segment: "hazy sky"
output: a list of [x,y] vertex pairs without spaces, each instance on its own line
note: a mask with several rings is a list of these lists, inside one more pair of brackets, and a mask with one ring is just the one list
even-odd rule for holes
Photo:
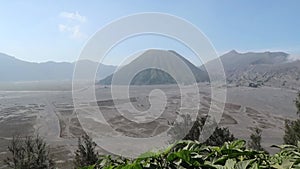
[[[215,47],[218,53],[222,54],[227,51],[234,49],[238,51],[263,51],[267,50],[276,51],[285,51],[296,55],[300,53],[300,0],[273,0],[266,0],[236,1],[230,0],[209,0],[205,1],[195,0],[150,0],[138,0],[74,1],[31,0],[23,1],[10,0],[1,3],[0,8],[0,20],[1,24],[0,33],[0,52],[9,54],[21,59],[29,61],[40,62],[52,60],[55,61],[72,61],[76,60],[88,38],[103,26],[120,17],[141,12],[160,12],[172,14],[183,18],[189,21],[198,27],[209,39]],[[145,48],[179,48],[178,50],[188,55],[188,53],[175,42],[163,39],[159,41],[159,37],[141,37],[127,42],[132,46],[139,46],[127,50],[125,45],[119,48],[119,52],[112,52],[111,57],[118,57],[118,55],[126,55],[126,51],[132,51]],[[114,58],[109,58],[106,63],[115,64]]]

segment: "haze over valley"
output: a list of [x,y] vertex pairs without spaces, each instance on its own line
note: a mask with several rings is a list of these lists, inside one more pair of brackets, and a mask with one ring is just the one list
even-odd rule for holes
[[264,1],[258,0],[244,1],[196,0],[182,1],[178,0],[150,1],[133,0],[129,1],[59,1],[11,0],[0,4],[0,20],[1,24],[0,39],[0,169],[107,169],[122,168],[131,169],[198,168],[209,169],[222,168],[231,169],[266,168],[275,169],[300,168],[300,37],[299,0],[279,1]]
[[[262,86],[266,86],[280,88],[286,88],[294,90],[299,90],[300,64],[300,60],[290,60],[290,54],[283,52],[249,52],[243,53],[233,50],[219,57],[223,65],[228,85],[247,86],[252,83]],[[15,57],[0,53],[0,90],[50,90],[71,90],[71,83],[76,62],[69,63],[67,62],[55,62],[51,61],[43,63],[26,62],[15,58]],[[165,65],[161,61],[168,62],[167,58],[171,58],[177,56],[184,59],[183,62],[188,64],[195,77],[197,82],[209,82],[209,78],[205,69],[205,65],[214,67],[216,61],[212,60],[205,64],[198,67],[182,56],[174,51],[160,50],[148,50],[142,54],[136,59],[123,67],[117,71],[118,74],[123,73],[119,76],[127,77],[125,75],[136,73],[134,69],[149,64],[149,60],[152,60],[154,65],[158,64]],[[140,72],[131,82],[132,85],[175,84],[175,80],[169,74],[159,70],[152,69],[148,69]],[[96,83],[102,85],[111,85],[112,75],[117,69],[117,66],[111,65],[99,64],[92,61],[85,60],[77,62],[77,67],[98,68],[95,78]],[[88,68],[85,73],[83,70],[82,74],[88,73]],[[153,57],[158,57],[158,59],[153,59]],[[176,68],[171,63],[167,63]],[[8,75],[6,72],[10,72]],[[121,84],[124,82],[118,82]],[[31,87],[32,85],[37,87]]]
[[[83,128],[74,109],[71,88],[60,87],[66,85],[59,82],[70,80],[73,67],[73,63],[57,63],[53,62],[43,63],[30,63],[18,60],[10,56],[2,54],[0,64],[12,66],[1,67],[1,71],[13,72],[9,78],[1,74],[2,83],[12,83],[18,80],[19,87],[10,87],[7,92],[4,86],[0,93],[1,120],[0,145],[0,157],[5,158],[7,153],[6,147],[10,139],[14,134],[29,135],[37,133],[46,139],[50,145],[54,156],[57,163],[65,163],[70,165],[77,143],[77,138],[86,132]],[[242,53],[232,51],[220,57],[224,67],[227,78],[227,98],[225,108],[220,125],[228,127],[237,138],[247,139],[255,127],[262,129],[262,144],[269,152],[275,152],[269,145],[283,143],[282,137],[284,133],[284,120],[296,118],[296,109],[293,101],[300,86],[298,77],[300,72],[299,61],[288,61],[288,54],[282,52]],[[180,101],[180,93],[174,79],[167,73],[155,69],[145,70],[135,75],[131,82],[130,101],[137,108],[145,111],[149,110],[149,92],[154,89],[161,89],[167,96],[167,105],[166,112],[156,124],[149,123],[149,126],[142,130],[137,124],[124,120],[122,116],[116,114],[116,108],[120,109],[125,102],[114,102],[110,93],[110,81],[116,67],[112,66],[100,65],[107,70],[103,73],[96,73],[104,80],[96,81],[96,94],[98,106],[109,122],[114,125],[115,129],[126,135],[137,137],[144,137],[151,133],[155,135],[166,130],[171,126],[170,121],[176,114]],[[145,52],[139,57],[117,71],[124,73],[121,77],[125,77],[138,67],[151,60],[161,64],[167,58],[178,57],[189,65],[197,80],[200,94],[200,115],[208,112],[211,100],[211,92],[209,80],[203,66],[197,67],[174,51],[160,50],[150,50]],[[94,126],[101,126],[101,132],[106,132],[105,125],[93,120],[88,122]],[[35,83],[30,81],[38,81],[37,86],[44,84],[48,88],[31,88],[26,88],[26,84],[29,86]],[[248,87],[251,82],[259,85],[254,87]],[[30,72],[42,72],[44,70],[48,73],[34,74]],[[162,102],[161,97],[154,97],[158,102]],[[175,68],[171,61],[169,67]],[[110,147],[117,143],[111,141]],[[137,113],[134,117],[144,116]],[[93,103],[81,103],[87,106]],[[214,60],[206,64],[213,64]],[[152,60],[148,58],[157,58]],[[193,102],[189,104],[198,104]],[[91,64],[97,63],[87,62]]]

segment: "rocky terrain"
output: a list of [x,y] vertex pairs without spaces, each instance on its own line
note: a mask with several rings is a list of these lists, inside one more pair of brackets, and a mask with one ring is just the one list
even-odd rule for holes
[[[267,52],[257,53],[253,52],[243,53],[239,53],[235,51],[230,51],[230,52],[221,56],[220,58],[223,64],[224,68],[226,74],[227,82],[236,85],[249,86],[250,83],[255,84],[254,86],[267,86],[300,90],[300,60],[289,60],[289,54],[282,52]],[[214,64],[214,61],[212,61],[206,64]]]

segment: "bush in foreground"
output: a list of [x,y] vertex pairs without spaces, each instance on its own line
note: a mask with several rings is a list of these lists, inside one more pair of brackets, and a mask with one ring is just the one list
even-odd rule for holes
[[174,169],[178,168],[189,169],[254,169],[262,168],[271,169],[291,169],[300,167],[300,142],[297,147],[292,145],[274,146],[281,150],[280,152],[272,156],[263,151],[259,151],[248,149],[246,147],[245,141],[241,140],[231,142],[227,142],[220,146],[206,146],[196,141],[181,141],[166,149],[160,152],[148,152],[139,156],[137,159],[128,159],[120,157],[105,156],[101,156],[96,164],[82,168],[83,169],[117,169],[121,168],[132,169],[144,169],[167,168]]

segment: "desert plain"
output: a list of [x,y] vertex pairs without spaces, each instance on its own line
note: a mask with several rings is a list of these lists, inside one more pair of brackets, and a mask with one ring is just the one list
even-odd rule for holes
[[[78,119],[78,113],[74,108],[73,99],[71,90],[45,90],[15,91],[11,90],[9,91],[0,91],[0,166],[3,166],[3,161],[9,154],[7,147],[10,141],[14,135],[26,136],[29,135],[41,135],[49,145],[51,153],[59,167],[70,168],[77,145],[78,137],[88,132],[86,123],[82,128],[82,121]],[[121,99],[117,101],[112,99],[110,87],[97,86],[96,91],[97,104],[93,104],[87,100],[80,105],[87,110],[92,110],[99,109],[107,122],[118,134],[130,137],[142,138],[153,137],[165,132],[170,128],[177,117],[180,107],[181,99],[177,85],[162,85],[158,86],[152,85],[150,86],[135,86],[130,88],[130,98],[123,101]],[[284,126],[285,119],[293,119],[297,117],[294,102],[297,92],[296,90],[282,88],[266,87],[253,88],[244,86],[227,85],[227,90],[225,106],[219,126],[228,127],[235,137],[242,139],[248,140],[251,133],[256,126],[262,130],[262,144],[271,154],[278,150],[270,148],[271,144],[283,144]],[[163,113],[159,115],[139,114],[140,111],[146,112],[151,106],[151,99],[159,103],[163,101],[161,97],[149,98],[149,93],[157,88],[164,93],[167,101],[165,107],[161,110],[151,110],[154,111],[162,111]],[[200,100],[198,112],[204,114],[208,112],[211,101],[211,90],[209,84],[203,83],[198,83]],[[107,124],[102,124],[93,118],[89,117],[89,126],[96,129],[103,134],[109,131]],[[122,109],[126,112],[124,105],[129,102],[136,108],[137,112],[128,112],[128,116],[123,114],[119,114],[117,109]],[[110,153],[104,149],[98,144],[98,150],[102,153]],[[115,143],[112,139],[106,147],[113,146]],[[140,124],[136,121],[142,120],[147,123]],[[136,145],[137,149],[142,146]],[[192,104],[198,104],[191,101]]]

